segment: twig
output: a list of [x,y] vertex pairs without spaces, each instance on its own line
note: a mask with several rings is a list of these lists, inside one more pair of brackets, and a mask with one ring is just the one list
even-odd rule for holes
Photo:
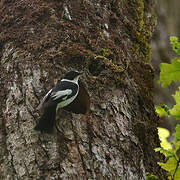
[[172,180],[174,180],[177,169],[179,168],[180,158],[179,158],[177,162],[175,170],[172,177]]

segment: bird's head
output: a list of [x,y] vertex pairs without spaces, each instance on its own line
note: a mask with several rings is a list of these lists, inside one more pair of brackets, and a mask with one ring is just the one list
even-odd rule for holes
[[77,82],[81,74],[84,74],[81,72],[75,71],[71,71],[67,73],[66,73],[64,77],[64,79],[65,79]]

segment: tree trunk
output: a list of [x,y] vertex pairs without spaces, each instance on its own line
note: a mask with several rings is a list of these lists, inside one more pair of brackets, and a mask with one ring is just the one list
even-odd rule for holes
[[[1,113],[0,150],[1,156],[0,179],[124,179],[138,179],[145,179],[145,172],[153,173],[161,179],[165,179],[165,175],[156,162],[160,160],[160,155],[155,153],[153,149],[159,145],[157,130],[158,118],[154,112],[153,95],[153,71],[148,62],[151,50],[149,45],[155,22],[155,16],[152,5],[152,1],[138,0],[120,1],[116,0],[102,1],[85,1],[81,0],[73,1],[17,1],[0,1],[0,51],[1,61],[0,72],[1,82],[0,87]],[[89,114],[84,115],[71,113],[64,110],[59,110],[57,116],[57,124],[60,131],[54,130],[53,134],[42,134],[33,129],[41,115],[36,109],[41,99],[54,85],[57,80],[61,79],[66,72],[73,69],[85,72],[81,79],[90,95],[91,105]]]

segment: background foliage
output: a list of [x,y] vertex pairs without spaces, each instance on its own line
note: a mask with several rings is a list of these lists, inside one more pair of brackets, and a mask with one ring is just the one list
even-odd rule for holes
[[[168,178],[171,180],[176,180],[180,179],[180,165],[179,167],[180,160],[179,156],[180,152],[179,153],[180,147],[180,126],[179,123],[176,127],[176,132],[172,135],[174,135],[174,138],[172,142],[172,146],[168,143],[166,138],[170,134],[165,130],[159,129],[159,134],[161,142],[161,147],[154,149],[157,151],[164,154],[165,158],[165,162],[159,162],[158,164],[164,169],[168,172]],[[177,57],[172,59],[170,64],[166,63],[161,63],[160,66],[160,70],[161,70],[160,74],[160,78],[158,82],[159,83],[160,83],[162,87],[166,87],[172,83],[172,81],[177,82],[180,78],[180,44],[177,37],[172,36],[171,38],[170,36],[170,42],[172,46],[173,49],[177,55]],[[175,105],[171,108],[165,105],[156,106],[156,111],[161,117],[164,116],[173,117],[177,119],[175,120],[180,120],[180,86],[174,95],[172,95],[175,101]]]

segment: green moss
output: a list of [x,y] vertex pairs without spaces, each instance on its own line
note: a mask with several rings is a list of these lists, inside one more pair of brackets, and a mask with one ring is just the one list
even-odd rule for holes
[[89,58],[89,63],[88,68],[90,73],[94,76],[100,76],[100,78],[98,78],[103,84],[107,84],[109,87],[113,87],[114,86],[119,87],[122,83],[123,82],[122,78],[122,74],[124,71],[123,67],[119,65],[114,64],[113,62],[105,57],[94,54],[94,55]]
[[151,12],[153,10],[148,7],[147,8],[147,3],[142,0],[138,0],[136,1],[129,1],[125,2],[127,3],[126,5],[128,9],[128,13],[126,14],[125,15],[126,18],[124,18],[125,25],[129,31],[128,33],[131,38],[133,42],[132,47],[129,47],[128,51],[132,53],[134,57],[134,58],[143,60],[143,61],[147,62],[150,58],[151,53],[151,49],[149,44],[149,40],[152,36],[152,28],[154,27],[155,21],[152,25],[150,20],[154,21],[155,18],[153,13],[152,17],[148,17],[148,16],[144,14],[147,10],[148,8],[148,12]]
[[137,20],[138,24],[138,26],[140,33],[142,29],[143,29],[144,23],[144,18],[143,20],[144,16],[144,1],[143,0],[139,0],[135,3],[137,3],[137,9],[136,7],[137,11],[137,16],[138,22]]
[[101,48],[103,49],[99,49],[97,50],[97,54],[98,54],[102,56],[106,57],[110,54],[110,50],[108,49]]
[[138,55],[143,58],[146,62],[147,61],[150,59],[150,54],[151,52],[149,43],[147,39],[152,36],[151,31],[147,26],[145,23],[144,14],[144,1],[142,0],[138,0],[137,2],[137,6],[139,6],[135,9],[137,9],[137,23],[139,30],[137,32],[138,44],[136,44],[136,49],[140,50],[139,51]]

